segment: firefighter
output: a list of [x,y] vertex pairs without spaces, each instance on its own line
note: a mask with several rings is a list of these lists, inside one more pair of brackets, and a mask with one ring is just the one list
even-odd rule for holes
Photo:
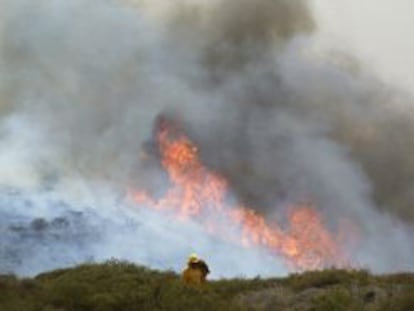
[[194,253],[189,256],[186,269],[183,272],[183,281],[185,284],[196,285],[200,285],[204,283],[205,283],[207,276],[209,273],[209,268],[207,264],[202,260]]

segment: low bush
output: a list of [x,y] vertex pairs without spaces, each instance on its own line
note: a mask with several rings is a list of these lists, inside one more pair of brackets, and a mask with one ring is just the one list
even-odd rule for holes
[[[365,271],[331,270],[292,275],[283,279],[236,279],[211,281],[201,288],[189,287],[182,283],[179,275],[171,271],[160,272],[126,262],[113,260],[100,264],[86,264],[69,269],[63,269],[41,274],[33,279],[19,279],[12,275],[0,276],[0,310],[9,311],[129,311],[180,311],[184,310],[199,311],[215,310],[238,311],[246,311],[261,310],[257,300],[260,296],[260,305],[270,310],[303,310],[328,311],[357,310],[410,311],[414,310],[414,300],[413,296],[414,278],[408,274],[401,276],[374,277]],[[354,288],[364,289],[366,284],[370,290],[376,289],[392,298],[386,300],[368,299]]]
[[302,274],[294,274],[289,277],[286,281],[287,285],[288,285],[295,290],[299,291],[303,290],[307,288],[322,288],[329,287],[335,285],[347,285],[352,284],[365,285],[370,283],[375,282],[374,278],[370,275],[368,271],[362,270],[351,270],[351,271],[342,269],[338,270],[334,269],[319,271],[314,271],[306,272]]

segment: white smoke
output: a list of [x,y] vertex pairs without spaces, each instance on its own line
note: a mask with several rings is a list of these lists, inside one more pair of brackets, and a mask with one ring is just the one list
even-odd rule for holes
[[[165,114],[182,123],[199,145],[203,160],[228,178],[238,199],[270,216],[279,213],[277,200],[294,201],[310,195],[333,228],[338,218],[347,217],[358,227],[360,241],[351,258],[374,271],[391,271],[414,268],[411,260],[414,246],[410,240],[412,229],[390,213],[394,205],[406,212],[405,204],[412,195],[409,190],[401,192],[402,202],[394,202],[397,195],[392,191],[377,200],[389,172],[382,163],[400,163],[399,176],[407,179],[406,188],[411,189],[409,170],[412,160],[395,161],[392,153],[382,152],[382,145],[394,124],[411,124],[412,115],[406,113],[406,104],[412,100],[385,88],[350,57],[341,58],[339,54],[327,55],[314,48],[319,43],[308,7],[301,1],[204,1],[165,1],[65,0],[4,0],[0,5],[0,197],[1,231],[5,233],[0,240],[0,272],[13,272],[25,275],[89,260],[105,260],[113,257],[131,260],[156,268],[180,270],[189,252],[198,252],[210,263],[214,277],[229,276],[278,275],[286,273],[281,261],[272,257],[264,250],[243,248],[210,236],[196,223],[174,222],[167,216],[133,207],[124,198],[129,186],[161,193],[166,183],[151,141],[154,121],[158,115]],[[403,117],[388,106],[402,99]],[[391,145],[397,150],[410,147],[395,140]],[[404,133],[413,133],[412,126],[406,125]]]

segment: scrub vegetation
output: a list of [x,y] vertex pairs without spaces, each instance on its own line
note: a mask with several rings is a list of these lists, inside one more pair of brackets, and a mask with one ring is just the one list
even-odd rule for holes
[[127,262],[113,260],[100,264],[85,264],[72,268],[57,270],[41,274],[33,278],[19,278],[13,275],[0,275],[0,310],[11,311],[85,311],[89,310],[104,311],[175,311],[190,310],[194,311],[215,310],[243,311],[252,310],[298,310],[333,311],[351,310],[410,311],[414,310],[414,274],[402,274],[375,276],[366,271],[329,270],[291,275],[285,278],[262,279],[258,277],[253,279],[231,279],[211,281],[201,287],[194,287],[183,285],[178,274],[171,271],[161,272]]

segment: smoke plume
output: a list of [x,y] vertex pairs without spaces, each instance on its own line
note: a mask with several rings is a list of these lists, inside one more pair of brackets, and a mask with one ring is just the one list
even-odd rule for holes
[[353,261],[379,272],[413,269],[414,244],[412,240],[414,215],[411,204],[414,200],[414,116],[412,99],[382,82],[349,55],[337,53],[327,55],[315,52],[316,22],[306,1],[296,0],[180,0],[174,1],[66,0],[3,0],[0,7],[0,227],[3,233],[0,243],[0,272],[11,271],[28,274],[83,261],[117,257],[138,261],[153,267],[179,269],[189,251],[200,251],[212,264],[216,276],[279,274],[286,272],[281,264],[260,249],[246,250],[211,237],[195,223],[182,226],[159,214],[136,209],[124,200],[129,188],[145,189],[158,195],[167,186],[153,139],[154,123],[159,116],[165,116],[182,126],[199,147],[202,159],[207,166],[225,176],[237,200],[272,218],[278,218],[287,203],[311,199],[332,227],[338,226],[338,219],[346,219],[358,229],[359,241],[352,254]]

